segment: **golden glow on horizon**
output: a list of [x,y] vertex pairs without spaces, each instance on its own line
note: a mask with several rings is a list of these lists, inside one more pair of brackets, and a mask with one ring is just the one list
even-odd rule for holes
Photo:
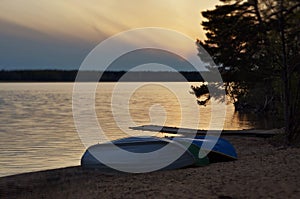
[[[16,25],[31,29],[35,31],[43,33],[59,39],[74,40],[78,39],[89,42],[99,42],[105,37],[130,29],[151,26],[173,29],[183,33],[194,39],[199,38],[204,39],[204,34],[200,27],[201,19],[201,11],[214,7],[220,0],[164,0],[129,0],[125,1],[109,0],[88,0],[84,1],[80,0],[25,0],[2,0],[0,3],[0,20]],[[14,33],[12,29],[10,34],[22,34],[20,33]]]

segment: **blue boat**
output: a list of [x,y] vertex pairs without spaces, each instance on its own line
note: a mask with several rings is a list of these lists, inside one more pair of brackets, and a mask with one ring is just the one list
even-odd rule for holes
[[182,144],[189,144],[193,145],[198,148],[199,152],[202,146],[202,151],[206,152],[210,163],[220,162],[227,161],[237,160],[237,154],[235,149],[232,144],[228,141],[224,139],[219,137],[219,138],[212,136],[197,136],[194,138],[180,137],[176,137],[168,138],[174,141],[176,141]]
[[[122,167],[126,171],[131,169],[134,172],[140,173],[138,172],[145,170],[145,165],[150,168],[151,167],[155,168],[158,165],[164,164],[168,166],[166,166],[157,170],[169,170],[182,168],[187,167],[193,165],[205,165],[209,163],[207,157],[200,159],[188,150],[181,144],[175,141],[169,139],[165,139],[156,137],[130,137],[113,141],[114,146],[108,143],[98,144],[92,146],[88,148],[82,157],[81,162],[82,167],[94,168],[98,168],[104,171],[115,170],[109,167],[117,168]],[[137,159],[129,155],[127,156],[123,154],[121,149],[129,152],[138,153],[148,153],[156,151],[166,146],[167,145],[172,149],[164,153],[158,153],[156,157],[149,159],[145,154],[145,157],[141,156]],[[168,164],[167,160],[168,160],[173,156],[175,151],[183,152],[181,156]],[[100,161],[101,157],[105,159],[105,163]]]

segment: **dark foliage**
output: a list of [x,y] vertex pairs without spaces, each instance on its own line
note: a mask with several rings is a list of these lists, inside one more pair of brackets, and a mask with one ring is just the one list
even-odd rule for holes
[[[203,12],[202,16],[207,19],[201,23],[206,31],[207,40],[203,41],[197,41],[197,44],[204,47],[212,56],[215,62],[220,66],[220,70],[226,79],[234,80],[234,84],[229,81],[225,82],[226,91],[231,97],[235,105],[237,110],[249,110],[257,112],[267,112],[277,115],[285,121],[285,127],[287,144],[291,143],[299,137],[300,125],[300,121],[298,117],[300,113],[300,37],[300,2],[297,0],[273,0],[275,1],[251,0],[246,1],[238,0],[221,0],[222,4],[214,9]],[[199,54],[200,58],[204,61],[207,59]]]

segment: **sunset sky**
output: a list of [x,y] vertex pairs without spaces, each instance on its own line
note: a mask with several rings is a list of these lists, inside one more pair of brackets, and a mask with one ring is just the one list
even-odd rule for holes
[[129,29],[153,26],[176,30],[185,34],[196,40],[197,38],[204,39],[204,33],[200,25],[202,20],[200,12],[212,8],[220,1],[216,0],[128,0],[125,1],[117,0],[35,0],[0,0],[0,69],[74,69],[78,68],[85,57],[98,43],[115,34]]

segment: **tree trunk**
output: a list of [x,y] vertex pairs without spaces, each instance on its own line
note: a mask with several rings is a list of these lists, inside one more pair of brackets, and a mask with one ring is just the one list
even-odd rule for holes
[[283,12],[284,10],[283,0],[281,0],[280,5],[280,14],[279,18],[280,28],[281,37],[282,53],[283,76],[284,98],[284,116],[285,124],[286,144],[290,145],[292,140],[293,134],[291,131],[291,115],[290,92],[290,77],[289,70],[287,62],[286,38],[285,33],[285,21]]

